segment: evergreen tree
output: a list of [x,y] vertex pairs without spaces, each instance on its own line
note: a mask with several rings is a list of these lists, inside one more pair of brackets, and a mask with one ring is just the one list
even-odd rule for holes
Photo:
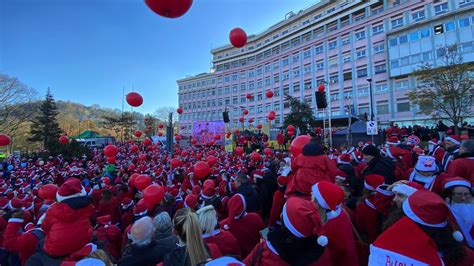
[[39,141],[43,142],[43,147],[46,149],[50,149],[57,142],[59,137],[62,132],[57,121],[57,116],[59,113],[56,106],[55,101],[51,92],[49,88],[48,89],[46,96],[39,109],[39,114],[33,119],[30,131],[31,135],[28,141]]
[[316,120],[314,119],[312,111],[310,105],[306,102],[302,102],[298,99],[289,95],[285,95],[285,101],[288,101],[290,106],[290,113],[285,117],[284,124],[284,130],[289,125],[293,125],[295,128],[300,130],[300,134],[306,134],[310,132],[312,128],[316,127]]

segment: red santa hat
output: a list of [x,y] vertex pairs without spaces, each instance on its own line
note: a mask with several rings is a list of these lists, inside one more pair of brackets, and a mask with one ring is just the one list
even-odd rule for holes
[[430,144],[435,145],[439,144],[438,143],[438,139],[437,138],[433,138],[427,142]]
[[0,209],[3,210],[7,208],[9,204],[9,200],[5,198],[0,198]]
[[344,153],[345,154],[341,154],[338,158],[337,163],[340,164],[351,164],[351,158],[350,154]]
[[103,216],[97,217],[96,223],[99,225],[110,225],[111,223],[111,215],[105,215]]
[[312,202],[297,197],[293,197],[288,199],[283,208],[282,217],[284,225],[293,235],[299,238],[309,237],[314,235],[318,236],[317,243],[321,246],[325,246],[329,243],[327,237],[323,235],[323,225],[321,221],[320,216],[315,206]]
[[44,200],[48,200],[52,201],[56,199],[56,193],[57,193],[59,189],[56,185],[52,184],[48,184],[40,187],[38,191],[38,196]]
[[288,181],[288,180],[286,176],[281,176],[281,175],[277,178],[277,182],[280,187],[282,187],[286,185],[287,185]]
[[264,174],[262,170],[258,169],[256,169],[253,174],[253,178],[256,179],[263,179]]
[[133,211],[134,216],[142,216],[147,214],[148,212],[148,205],[143,201],[141,200],[134,206]]
[[376,188],[384,183],[384,177],[380,175],[376,174],[370,174],[365,177],[364,183],[364,187],[369,190],[374,191],[376,190]]
[[438,228],[447,226],[447,220],[449,212],[449,209],[444,200],[436,194],[432,192],[425,190],[418,190],[405,200],[402,205],[402,209],[406,216],[415,222],[422,225],[432,227],[436,227]]
[[342,180],[340,181],[345,182],[346,179],[348,175],[343,171],[339,169],[336,172],[336,180]]
[[312,194],[314,198],[322,208],[333,210],[336,210],[345,199],[345,195],[342,189],[337,185],[333,183],[326,181],[321,181],[312,186]]
[[198,185],[194,185],[192,189],[192,194],[196,195],[200,195],[201,191],[201,187]]
[[186,196],[184,202],[184,206],[187,208],[196,209],[198,205],[199,198],[198,196],[193,194],[190,194]]
[[459,136],[455,135],[450,135],[443,140],[448,141],[449,141],[455,144],[456,145],[460,145],[462,140]]
[[82,185],[80,180],[76,178],[70,178],[63,183],[56,194],[56,198],[58,202],[60,202],[64,200],[88,195],[85,189]]
[[209,186],[203,186],[202,190],[201,191],[201,197],[205,199],[209,199],[213,198],[216,194],[216,190],[215,187]]
[[23,202],[19,199],[15,197],[10,200],[8,204],[8,208],[12,211],[18,210],[22,209],[23,206]]
[[416,170],[422,172],[435,172],[437,171],[437,167],[436,160],[433,156],[429,156],[425,155],[426,156],[419,156],[416,164],[415,167]]
[[245,212],[246,208],[246,202],[244,196],[238,193],[233,196],[232,196],[228,202],[228,204],[229,218],[234,219],[240,219]]
[[395,192],[404,195],[408,197],[410,196],[418,190],[423,190],[424,188],[423,186],[415,182],[407,181],[409,182],[397,184],[393,187],[392,192]]
[[445,190],[453,187],[459,186],[463,186],[469,188],[470,191],[471,187],[471,183],[467,180],[463,178],[459,177],[453,177],[455,178],[450,178],[446,180],[444,184],[444,188]]
[[396,145],[400,144],[400,141],[399,140],[396,136],[392,136],[388,138],[386,142],[387,145]]

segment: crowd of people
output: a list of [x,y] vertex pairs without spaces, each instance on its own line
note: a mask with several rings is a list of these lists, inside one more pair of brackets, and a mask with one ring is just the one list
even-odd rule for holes
[[[474,180],[474,140],[463,140],[457,135],[446,135],[442,141],[432,138],[426,147],[405,143],[400,135],[390,134],[383,145],[359,142],[356,146],[325,150],[314,137],[298,136],[292,143],[289,152],[266,149],[245,153],[241,150],[226,152],[222,146],[195,145],[185,148],[176,146],[172,155],[149,141],[129,141],[107,146],[117,150],[111,158],[103,149],[93,149],[90,155],[67,162],[60,156],[45,158],[21,158],[10,156],[2,162],[0,174],[0,265],[11,265],[275,265],[474,265],[474,206],[472,187]],[[199,162],[206,162],[207,168],[197,167]]]

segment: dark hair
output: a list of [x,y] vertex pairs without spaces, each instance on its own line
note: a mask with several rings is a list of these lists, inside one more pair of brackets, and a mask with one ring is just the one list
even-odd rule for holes
[[240,173],[238,174],[236,179],[242,184],[250,183],[249,182],[249,178],[246,174],[242,173]]
[[313,236],[301,238],[298,238],[291,233],[283,224],[280,228],[276,228],[268,233],[268,240],[277,251],[280,257],[290,265],[309,265],[313,262],[317,260],[322,255],[324,251],[324,247],[317,244],[317,236]]
[[106,202],[110,201],[112,199],[113,195],[113,194],[110,190],[106,189],[105,188],[102,192],[102,199]]
[[436,243],[438,250],[442,254],[442,258],[445,264],[454,264],[462,260],[466,255],[462,243],[455,240],[452,235],[454,230],[449,225],[441,228],[425,226],[417,223],[418,226]]

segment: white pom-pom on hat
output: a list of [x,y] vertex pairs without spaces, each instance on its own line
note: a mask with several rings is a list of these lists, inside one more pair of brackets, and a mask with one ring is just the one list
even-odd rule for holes
[[325,247],[323,246],[327,246],[328,242],[328,238],[324,235],[322,235],[317,238],[317,242],[319,245]]
[[464,238],[461,232],[459,231],[454,231],[452,234],[453,237],[456,241],[461,242],[465,239]]

